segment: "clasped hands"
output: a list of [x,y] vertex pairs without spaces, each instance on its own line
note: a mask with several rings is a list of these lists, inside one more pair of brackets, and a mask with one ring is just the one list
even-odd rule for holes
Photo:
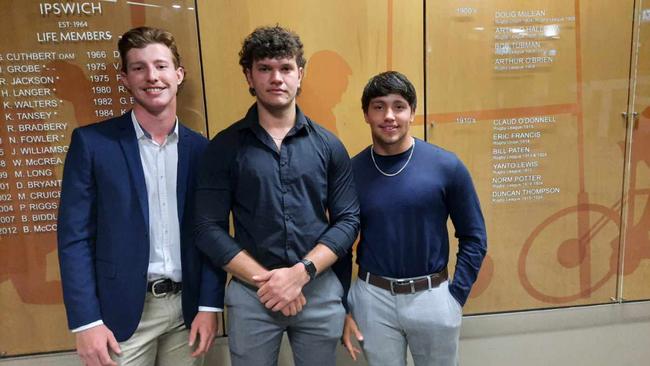
[[309,282],[309,276],[301,262],[291,267],[281,268],[272,270],[260,275],[256,275],[252,277],[258,288],[257,294],[259,298],[260,302],[264,304],[266,308],[276,312],[280,310],[284,316],[294,316],[300,312],[306,303],[306,299],[302,292],[302,288]]

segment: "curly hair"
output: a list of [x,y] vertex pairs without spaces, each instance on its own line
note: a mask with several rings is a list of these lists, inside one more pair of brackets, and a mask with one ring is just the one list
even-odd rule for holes
[[252,68],[253,62],[259,60],[267,58],[290,58],[295,56],[298,67],[304,67],[306,63],[304,56],[303,45],[298,35],[290,30],[277,26],[272,26],[258,27],[249,35],[244,40],[239,55],[239,63],[242,67],[244,73]]
[[127,71],[127,63],[126,56],[129,50],[136,48],[144,48],[149,45],[158,43],[167,46],[171,51],[175,68],[181,67],[181,62],[175,39],[171,33],[165,30],[149,27],[138,27],[130,30],[123,34],[118,42],[118,47],[122,64],[121,66],[121,70],[126,73]]

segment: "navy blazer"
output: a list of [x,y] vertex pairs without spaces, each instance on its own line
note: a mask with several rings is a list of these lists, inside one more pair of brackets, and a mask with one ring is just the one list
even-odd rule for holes
[[[142,314],[146,292],[149,257],[149,224],[146,185],[137,140],[130,111],[122,116],[74,130],[65,162],[58,219],[58,250],[64,298],[69,327],[73,329],[100,320],[112,331],[119,342],[131,337],[138,325]],[[181,252],[183,287],[182,294],[183,314],[186,326],[190,326],[198,310],[198,305],[223,308],[225,273],[211,264],[194,246],[192,232],[193,194],[197,166],[208,141],[204,137],[179,124],[177,187],[178,214],[181,232]]]

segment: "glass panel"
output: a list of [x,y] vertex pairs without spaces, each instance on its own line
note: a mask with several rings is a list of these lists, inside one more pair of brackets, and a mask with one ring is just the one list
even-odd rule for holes
[[[370,0],[362,1],[333,0],[324,2],[319,0],[269,1],[250,0],[237,2],[237,12],[232,12],[232,1],[198,1],[200,30],[206,83],[206,90],[210,133],[213,135],[241,118],[254,100],[249,94],[245,78],[238,63],[238,54],[243,40],[255,27],[279,24],[296,32],[304,43],[307,64],[298,103],[307,115],[339,136],[352,156],[370,144],[370,134],[363,119],[360,100],[363,88],[370,76],[393,67],[407,74],[418,88],[419,95],[423,98],[422,55],[422,3],[418,1],[399,2]],[[423,137],[424,127],[415,128],[416,135]]]
[[650,299],[650,287],[647,282],[650,277],[650,224],[650,146],[648,142],[650,138],[650,43],[650,2],[641,0],[637,26],[636,63],[631,76],[635,79],[634,102],[633,110],[636,114],[633,123],[631,146],[629,151],[630,155],[630,171],[626,196],[627,208],[624,259],[623,299],[628,300]]
[[189,76],[179,97],[179,115],[182,121],[196,129],[205,131],[205,121],[194,2],[189,0],[176,1],[178,8],[165,1],[148,1],[146,5],[122,1],[82,2],[45,2],[33,0],[5,0],[0,18],[0,32],[3,36],[0,52],[0,114],[2,121],[0,138],[0,353],[12,355],[70,349],[74,347],[73,337],[68,330],[63,306],[56,252],[56,219],[62,166],[72,130],[76,127],[122,114],[131,108],[129,93],[121,87],[117,79],[120,63],[116,50],[118,36],[133,26],[145,25],[165,27],[175,34]]
[[525,2],[509,0],[442,0],[426,2],[426,74],[428,139],[432,142],[457,153],[469,167],[480,196],[488,227],[489,248],[488,255],[467,307],[469,313],[564,306],[608,302],[616,293],[616,273],[618,269],[618,245],[625,123],[620,114],[626,110],[633,7],[633,1],[580,1],[538,0]]

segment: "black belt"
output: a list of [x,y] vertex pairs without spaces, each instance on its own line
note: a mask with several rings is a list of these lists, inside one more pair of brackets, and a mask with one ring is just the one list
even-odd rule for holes
[[437,287],[448,278],[448,273],[446,268],[441,272],[425,276],[410,278],[390,280],[384,277],[372,274],[360,268],[358,274],[358,278],[365,281],[370,284],[391,292],[392,295],[401,294],[411,294]]
[[182,283],[174,282],[171,279],[165,278],[148,282],[147,287],[147,292],[149,292],[155,297],[162,297],[169,293],[176,294],[182,290]]

